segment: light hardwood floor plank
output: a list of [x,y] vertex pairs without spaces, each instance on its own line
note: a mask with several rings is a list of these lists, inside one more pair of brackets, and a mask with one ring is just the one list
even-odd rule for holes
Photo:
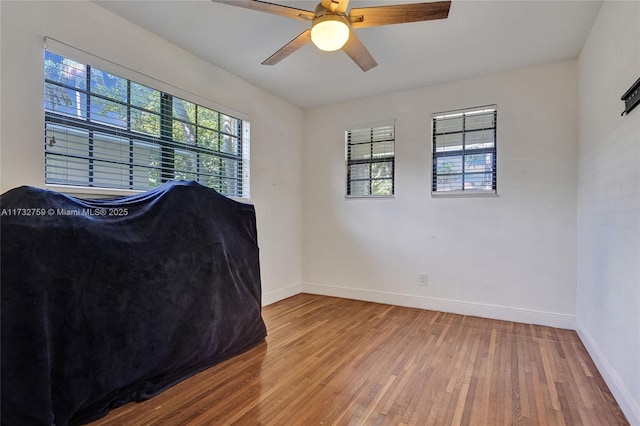
[[178,384],[152,399],[118,408],[92,424],[96,426],[133,425],[278,425],[567,425],[574,426],[629,425],[574,331],[315,295],[301,294],[265,307],[263,313],[268,330],[267,341],[247,352],[208,369]]

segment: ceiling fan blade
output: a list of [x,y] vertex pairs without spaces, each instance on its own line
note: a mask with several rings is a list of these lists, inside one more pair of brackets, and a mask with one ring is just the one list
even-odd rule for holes
[[342,48],[349,57],[365,72],[378,65],[367,49],[362,43],[351,28],[348,41],[346,43]]
[[286,17],[308,21],[309,20],[313,20],[315,16],[314,12],[266,2],[257,0],[210,0],[213,2],[255,10],[269,13]]
[[436,2],[395,5],[372,7],[358,8],[351,10],[349,15],[353,28],[361,28],[401,23],[405,23],[440,19],[444,19],[448,17],[451,1],[440,1]]
[[332,12],[345,13],[348,7],[349,0],[322,0],[321,3],[324,8]]
[[311,30],[307,29],[264,61],[261,63],[264,65],[274,65],[276,64],[302,47],[306,44],[311,41]]

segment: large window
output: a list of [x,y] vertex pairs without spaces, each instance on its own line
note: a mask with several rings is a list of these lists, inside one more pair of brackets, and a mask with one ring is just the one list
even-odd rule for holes
[[438,113],[432,115],[432,147],[433,165],[432,194],[462,195],[497,194],[497,153],[496,144],[497,122],[497,109],[495,105]]
[[347,181],[347,197],[391,197],[394,193],[394,172],[395,158],[394,148],[395,140],[395,123],[386,123],[369,127],[350,129],[345,132],[346,146]]
[[249,196],[248,176],[249,123],[245,121],[83,63],[72,60],[47,50],[44,59],[45,161],[45,176],[47,184],[89,187],[147,190],[171,179],[194,180],[225,195],[245,198]]

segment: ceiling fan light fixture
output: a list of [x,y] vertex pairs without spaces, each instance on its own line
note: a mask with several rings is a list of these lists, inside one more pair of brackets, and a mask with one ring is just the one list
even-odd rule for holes
[[324,51],[334,51],[343,47],[348,40],[350,31],[349,25],[347,19],[340,15],[328,14],[315,19],[311,31],[311,40],[318,48]]

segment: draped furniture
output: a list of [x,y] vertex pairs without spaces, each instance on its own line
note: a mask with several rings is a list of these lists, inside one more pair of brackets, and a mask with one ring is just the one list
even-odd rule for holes
[[172,181],[143,194],[106,200],[87,200],[32,187],[19,187],[1,195],[1,412],[3,425],[62,425],[87,423],[128,402],[146,400],[191,375],[249,349],[264,341],[267,332],[261,314],[261,290],[255,207],[237,202],[194,182]]

